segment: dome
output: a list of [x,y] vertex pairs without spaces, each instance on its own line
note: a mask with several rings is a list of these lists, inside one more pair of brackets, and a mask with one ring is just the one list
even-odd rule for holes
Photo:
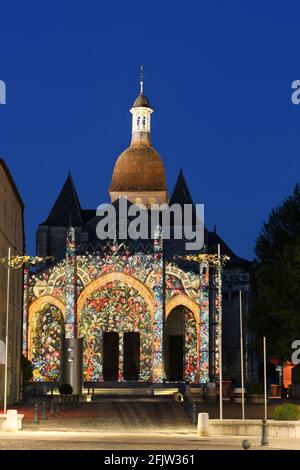
[[149,101],[147,97],[141,92],[139,96],[136,99],[133,104],[132,108],[142,107],[151,108],[150,102]]
[[136,142],[121,153],[117,160],[114,168],[110,190],[111,192],[128,191],[146,191],[150,190],[163,191],[167,191],[167,190],[164,166],[160,156],[156,150],[148,143],[140,142]]

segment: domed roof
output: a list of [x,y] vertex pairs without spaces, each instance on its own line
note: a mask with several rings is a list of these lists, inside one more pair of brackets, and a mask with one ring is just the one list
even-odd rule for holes
[[116,162],[113,173],[110,191],[125,191],[148,190],[167,191],[164,165],[159,154],[149,143],[141,142],[132,143],[126,150],[121,153]]
[[141,107],[151,108],[150,102],[149,101],[147,97],[141,92],[139,96],[136,99],[133,104],[132,108]]

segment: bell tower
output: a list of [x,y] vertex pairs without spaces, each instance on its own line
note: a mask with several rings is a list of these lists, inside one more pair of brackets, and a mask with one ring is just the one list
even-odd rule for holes
[[140,87],[140,93],[138,97],[135,101],[130,111],[132,114],[132,138],[131,143],[140,142],[150,143],[151,115],[153,111],[147,98],[144,94],[143,89],[144,81],[143,70],[143,66],[141,66]]

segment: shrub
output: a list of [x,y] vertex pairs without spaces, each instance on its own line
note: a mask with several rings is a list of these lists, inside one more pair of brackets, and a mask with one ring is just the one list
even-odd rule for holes
[[278,420],[280,420],[295,421],[300,419],[300,410],[298,406],[293,404],[289,404],[287,403],[285,404],[276,406],[273,413],[273,419]]
[[59,393],[62,395],[71,395],[73,391],[73,389],[71,385],[67,384],[64,384],[60,385],[59,389]]

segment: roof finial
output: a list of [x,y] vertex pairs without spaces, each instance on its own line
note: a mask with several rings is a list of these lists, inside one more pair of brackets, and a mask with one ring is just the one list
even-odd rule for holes
[[144,74],[143,65],[141,65],[140,72],[140,94],[143,94],[143,90],[144,78]]

